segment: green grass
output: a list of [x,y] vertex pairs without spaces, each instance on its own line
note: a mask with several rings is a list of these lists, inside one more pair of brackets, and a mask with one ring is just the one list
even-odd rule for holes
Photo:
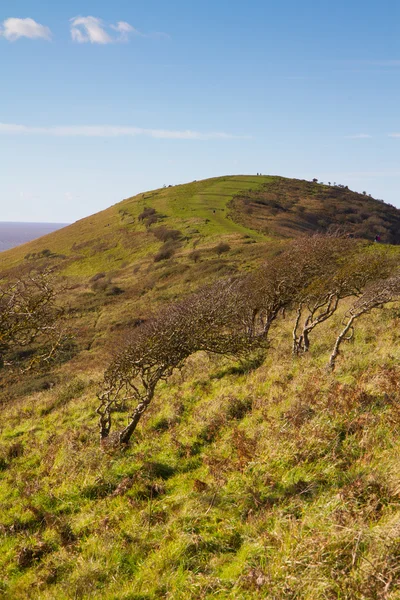
[[[20,268],[21,263],[28,267],[39,265],[46,261],[57,266],[67,276],[91,276],[100,271],[111,271],[121,268],[121,264],[128,262],[133,263],[154,253],[161,245],[150,232],[138,221],[138,217],[145,207],[152,207],[163,217],[162,224],[168,227],[181,230],[186,239],[184,248],[190,249],[193,241],[198,240],[204,245],[209,246],[220,241],[221,235],[228,239],[249,235],[256,240],[265,240],[269,238],[235,222],[229,216],[229,203],[235,195],[244,190],[256,190],[271,179],[267,177],[244,176],[218,178],[156,190],[124,200],[106,210],[81,220],[65,228],[2,254],[2,268],[6,270],[14,267]],[[48,248],[56,257],[52,259],[34,260],[23,260],[26,255],[39,252]]]
[[[232,369],[233,364],[199,354],[193,357],[183,371],[163,386],[128,450],[107,453],[101,451],[97,439],[95,390],[100,371],[83,374],[71,379],[73,365],[67,364],[60,370],[60,382],[55,387],[3,406],[1,454],[3,461],[0,486],[1,520],[1,562],[3,598],[29,599],[34,584],[37,598],[274,598],[397,598],[399,537],[397,523],[400,515],[399,410],[399,353],[396,328],[386,326],[393,321],[392,308],[364,320],[356,333],[355,343],[346,345],[336,373],[332,376],[324,367],[332,343],[334,324],[321,330],[310,357],[294,360],[290,354],[290,321],[274,331],[274,346],[260,367],[257,361],[245,368]],[[122,412],[119,416],[121,424],[127,416]]]
[[[277,244],[282,238],[324,230],[331,226],[351,227],[362,237],[372,239],[378,231],[385,241],[396,241],[400,221],[397,209],[368,197],[343,189],[278,177],[241,175],[215,178],[146,192],[120,202],[107,209],[39,239],[2,253],[2,269],[12,274],[47,265],[55,268],[69,278],[77,278],[81,281],[103,271],[108,273],[120,271],[141,261],[151,262],[162,245],[151,230],[162,224],[165,228],[181,230],[182,236],[177,258],[185,262],[194,248],[206,253],[220,241],[230,243],[233,253],[242,252],[245,245],[250,243]],[[150,206],[162,220],[148,229],[138,218],[142,211]],[[25,259],[27,255],[38,254],[47,249],[53,254],[49,257]],[[240,263],[250,264],[247,258]]]

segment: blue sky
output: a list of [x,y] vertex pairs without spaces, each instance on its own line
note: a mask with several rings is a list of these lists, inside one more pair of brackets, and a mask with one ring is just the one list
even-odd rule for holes
[[196,3],[188,1],[82,0],[59,1],[3,0],[0,6],[0,220],[69,222],[95,212],[143,190],[219,175],[256,172],[342,183],[400,206],[400,128],[400,5],[394,1],[328,1],[205,0]]

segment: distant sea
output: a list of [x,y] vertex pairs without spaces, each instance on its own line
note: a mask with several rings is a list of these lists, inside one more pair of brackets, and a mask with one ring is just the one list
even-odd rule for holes
[[57,230],[67,225],[68,224],[54,223],[34,223],[12,222],[0,222],[0,252],[17,246]]

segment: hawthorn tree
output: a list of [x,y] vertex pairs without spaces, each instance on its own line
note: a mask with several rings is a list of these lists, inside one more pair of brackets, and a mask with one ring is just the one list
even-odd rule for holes
[[400,298],[400,273],[384,280],[374,282],[366,289],[364,294],[356,301],[347,313],[343,321],[343,327],[336,339],[329,361],[328,366],[330,370],[334,370],[336,364],[336,360],[340,352],[341,344],[345,341],[352,339],[354,332],[354,322],[363,315],[368,313],[374,309],[380,308],[386,304]]
[[[100,438],[103,444],[124,444],[128,443],[144,413],[153,399],[157,385],[171,376],[175,369],[181,368],[187,358],[195,352],[202,351],[229,356],[240,356],[261,345],[261,340],[255,341],[245,329],[243,315],[243,304],[240,300],[240,280],[222,280],[197,292],[183,301],[169,306],[162,311],[154,318],[145,322],[134,330],[124,350],[115,357],[106,372],[98,397],[100,403],[98,407]],[[122,406],[132,406],[126,427],[110,435],[112,424],[112,413]]]
[[32,348],[28,368],[51,361],[64,337],[64,333],[59,324],[62,311],[56,304],[56,292],[52,276],[49,270],[41,273],[31,274],[13,281],[0,280],[0,368],[13,366],[14,361],[12,356],[16,350]]
[[299,294],[293,333],[293,351],[296,355],[300,352],[308,352],[310,347],[310,333],[318,326],[333,316],[342,300],[349,297],[360,297],[367,285],[375,281],[389,276],[394,267],[394,262],[389,252],[384,248],[379,252],[372,253],[358,242],[347,238],[338,238],[331,241],[327,240],[325,256],[321,255],[320,276],[312,280]]
[[248,328],[254,334],[262,332],[264,336],[268,335],[271,326],[278,316],[288,310],[298,306],[305,293],[305,290],[321,279],[328,270],[333,271],[337,261],[337,255],[355,242],[347,238],[342,238],[332,235],[315,235],[311,237],[304,237],[286,244],[285,248],[277,255],[272,258],[263,266],[248,276],[244,286],[248,289],[243,293],[247,295],[248,317]]
[[[309,349],[309,334],[314,328],[334,314],[341,299],[353,295],[360,296],[366,285],[389,272],[392,262],[382,252],[371,254],[359,251],[359,243],[349,238],[331,235],[318,235],[291,242],[265,265],[248,275],[220,281],[204,288],[180,302],[167,307],[156,316],[135,329],[124,350],[116,355],[106,372],[98,395],[99,403],[98,408],[100,436],[103,445],[125,444],[129,442],[142,416],[152,401],[158,384],[171,376],[175,369],[182,367],[186,359],[195,352],[202,351],[229,356],[242,356],[255,349],[268,347],[268,339],[271,326],[282,312],[292,309],[298,309],[293,335],[295,348]],[[111,433],[113,413],[123,407],[129,409],[130,413],[127,425],[121,430]]]

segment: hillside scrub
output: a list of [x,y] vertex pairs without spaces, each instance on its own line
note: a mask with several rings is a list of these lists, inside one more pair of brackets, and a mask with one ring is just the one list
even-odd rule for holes
[[278,236],[291,237],[329,231],[331,227],[340,227],[357,238],[362,238],[372,241],[378,234],[385,243],[396,244],[400,243],[400,214],[397,208],[368,196],[356,193],[341,185],[324,185],[320,183],[276,177],[256,190],[247,190],[238,194],[230,203],[233,218],[238,222],[255,230]]
[[297,308],[293,334],[293,353],[308,352],[310,348],[310,334],[315,328],[328,319],[336,312],[341,301],[350,297],[360,297],[366,286],[372,282],[387,278],[396,267],[396,262],[387,248],[381,247],[373,253],[369,252],[359,252],[358,245],[340,242],[330,255],[322,257],[321,271],[319,276],[304,287],[298,296],[299,303]]
[[[175,370],[182,368],[188,357],[200,351],[222,355],[239,356],[253,350],[267,347],[270,328],[280,314],[298,307],[293,336],[295,350],[308,351],[310,346],[309,334],[317,326],[333,316],[337,309],[340,301],[351,296],[360,296],[367,284],[384,276],[394,269],[393,260],[384,253],[371,257],[352,239],[335,236],[320,236],[295,241],[262,267],[249,275],[220,281],[190,296],[186,300],[169,306],[153,318],[136,328],[123,351],[117,355],[106,372],[102,388],[98,395],[100,402],[97,412],[99,416],[100,436],[103,444],[122,444],[128,443],[141,418],[153,399],[157,385],[171,377]],[[133,402],[135,406],[128,420],[128,425],[110,437],[112,414],[121,406],[129,405]],[[394,278],[380,283],[390,294],[380,294],[381,304],[389,302],[397,293]],[[303,311],[308,311],[300,337],[296,334]],[[372,308],[380,304],[376,300],[363,305]],[[337,355],[340,343],[335,346]],[[331,367],[335,361],[331,357]]]
[[180,245],[175,242],[171,241],[166,241],[163,245],[155,255],[154,258],[154,262],[158,262],[172,258],[179,246]]
[[60,325],[62,310],[56,303],[57,297],[54,278],[48,270],[37,273],[32,273],[16,280],[4,282],[0,287],[0,369],[14,365],[16,352],[23,349],[23,355],[29,357],[28,364],[25,368],[31,368],[36,365],[48,362],[52,359],[63,341],[64,333]]
[[329,367],[333,370],[340,351],[340,347],[343,341],[352,339],[354,332],[354,322],[363,315],[383,306],[399,298],[400,294],[400,276],[398,275],[386,279],[377,281],[370,285],[356,302],[352,306],[346,314],[344,319],[343,328],[340,332],[337,338],[331,355],[329,361]]
[[214,250],[218,256],[220,256],[224,253],[228,252],[232,249],[231,248],[228,243],[220,242],[214,249]]
[[159,240],[163,242],[174,241],[180,240],[182,236],[182,232],[178,230],[170,229],[164,226],[157,228],[153,228],[152,231],[153,235]]

